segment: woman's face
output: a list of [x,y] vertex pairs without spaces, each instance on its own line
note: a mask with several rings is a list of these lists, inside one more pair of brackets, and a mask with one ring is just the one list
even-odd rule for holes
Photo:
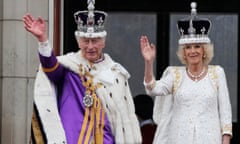
[[186,60],[187,64],[193,65],[202,64],[203,62],[204,49],[203,44],[186,44],[184,47],[184,56]]
[[105,46],[105,38],[87,38],[81,37],[83,38],[79,38],[78,44],[83,56],[84,57],[90,61],[93,62],[101,58],[102,54],[102,50]]

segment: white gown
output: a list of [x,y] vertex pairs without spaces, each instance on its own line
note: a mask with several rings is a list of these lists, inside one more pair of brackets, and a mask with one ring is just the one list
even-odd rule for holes
[[[154,141],[155,144],[218,144],[222,144],[222,134],[228,134],[232,135],[232,119],[231,106],[228,91],[225,74],[221,66],[216,66],[216,72],[217,84],[218,88],[216,88],[209,72],[204,78],[196,82],[190,79],[187,75],[186,71],[184,67],[178,67],[181,75],[181,80],[178,82],[179,84],[175,91],[173,93],[174,85],[174,81],[176,84],[176,78],[175,74],[174,67],[168,67],[164,73],[162,78],[156,82],[156,86],[150,91],[146,88],[148,84],[145,83],[146,89],[148,94],[155,96],[163,97],[167,95],[169,96],[173,96],[171,105],[172,103],[171,111],[168,115],[172,114],[169,119],[169,123],[164,131],[159,128],[156,133]],[[163,105],[155,109],[154,115],[159,115],[159,120],[164,119],[164,117],[160,112],[164,105]],[[157,136],[162,135],[159,131],[164,132],[168,139],[163,142],[163,138]],[[162,124],[158,125],[162,127]]]

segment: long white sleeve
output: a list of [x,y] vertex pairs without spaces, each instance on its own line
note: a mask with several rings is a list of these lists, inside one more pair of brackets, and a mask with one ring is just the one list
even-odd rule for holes
[[48,40],[44,42],[39,42],[38,45],[39,45],[38,49],[39,53],[43,56],[50,57],[52,52],[52,47],[50,45]]

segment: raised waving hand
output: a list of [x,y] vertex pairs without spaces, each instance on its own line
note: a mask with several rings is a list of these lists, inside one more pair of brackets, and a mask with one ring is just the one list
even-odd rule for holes
[[144,79],[146,83],[147,81],[147,83],[151,81],[154,76],[153,71],[153,63],[156,56],[156,48],[154,44],[150,44],[149,40],[148,40],[147,36],[141,36],[140,41],[141,52],[145,62],[145,68]]
[[47,27],[45,22],[43,18],[41,17],[36,18],[38,19],[34,19],[34,18],[31,14],[27,13],[27,14],[23,16],[24,28],[29,32],[35,36],[38,40],[40,42],[44,42],[48,40],[47,33]]
[[154,59],[155,59],[156,51],[155,45],[151,43],[150,45],[150,43],[147,36],[141,36],[140,41],[141,52],[143,57],[145,61],[145,62],[152,63],[153,63]]

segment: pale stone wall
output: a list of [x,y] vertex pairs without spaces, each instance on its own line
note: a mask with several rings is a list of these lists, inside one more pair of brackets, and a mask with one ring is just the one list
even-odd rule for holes
[[27,144],[30,136],[30,124],[32,108],[34,80],[37,68],[39,63],[38,59],[37,50],[37,41],[30,34],[26,32],[23,26],[22,18],[25,13],[29,12],[35,16],[42,16],[48,21],[48,0],[0,0],[0,107],[0,120],[1,118],[0,129],[1,139],[0,144]]

